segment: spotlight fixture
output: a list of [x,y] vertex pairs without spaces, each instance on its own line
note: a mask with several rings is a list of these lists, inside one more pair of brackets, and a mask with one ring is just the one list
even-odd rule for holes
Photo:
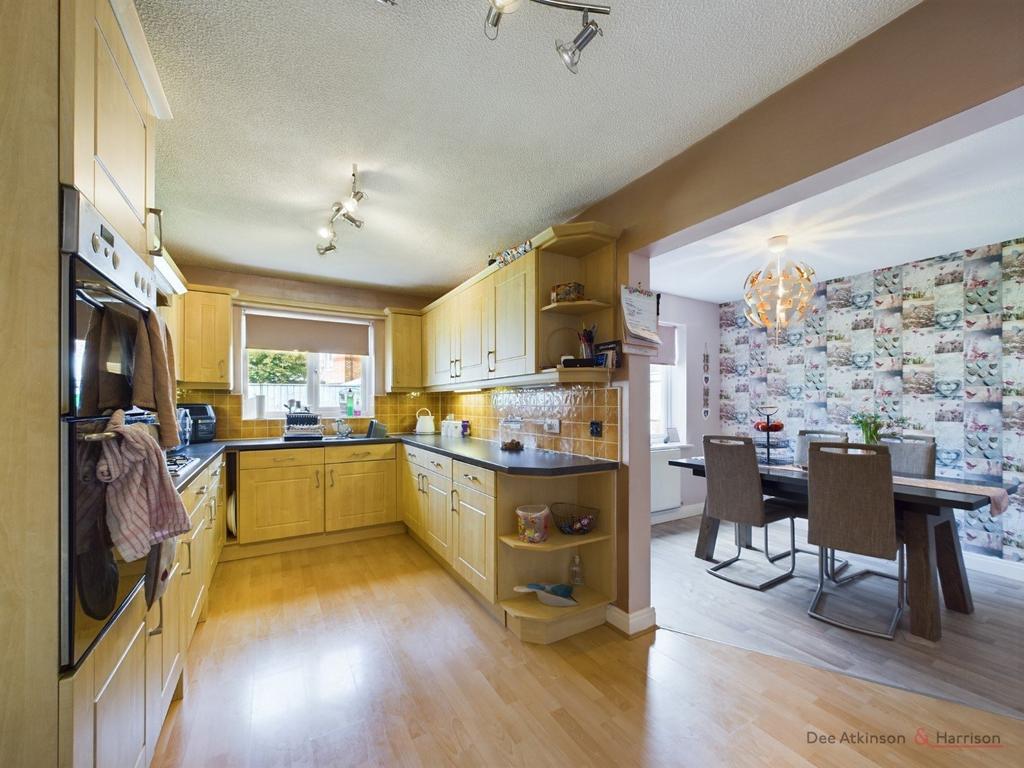
[[582,52],[591,41],[598,35],[604,36],[596,21],[589,19],[588,11],[583,12],[583,26],[581,30],[569,44],[556,39],[556,50],[563,62],[571,73],[578,74],[578,66]]
[[330,216],[327,224],[318,230],[318,235],[323,239],[328,241],[327,245],[317,244],[317,251],[321,256],[336,250],[337,234],[333,225],[339,218],[343,219],[359,230],[365,223],[353,215],[361,202],[366,199],[365,193],[358,188],[358,166],[353,163],[352,172],[352,191],[350,197],[344,202],[335,202],[332,207]]
[[[603,36],[603,32],[596,22],[589,19],[589,14],[610,14],[612,9],[609,5],[578,0],[530,0],[536,3],[558,9],[583,12],[583,28],[571,43],[565,43],[556,39],[556,50],[570,71],[576,75],[581,52],[598,34]],[[485,36],[491,40],[497,39],[501,19],[504,14],[516,12],[521,6],[524,0],[488,0],[489,5],[485,22]]]

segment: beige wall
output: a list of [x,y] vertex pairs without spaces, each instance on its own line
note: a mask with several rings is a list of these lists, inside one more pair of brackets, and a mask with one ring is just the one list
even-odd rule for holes
[[57,189],[58,169],[58,9],[56,0],[0,0],[0,197],[0,367],[0,398],[6,404],[0,462],[0,486],[3,490],[0,527],[0,766],[53,766],[57,762],[58,562],[59,449],[58,444],[58,338],[59,262]]
[[[647,284],[649,266],[630,254],[646,253],[659,240],[863,154],[1024,85],[1024,56],[1021,52],[1020,31],[1024,26],[1024,4],[1017,0],[927,0],[775,94],[687,150],[577,215],[576,221],[598,220],[624,230],[619,243],[622,282]],[[620,476],[620,502],[629,500],[631,513],[622,526],[619,571],[619,607],[634,613],[646,607],[649,600],[649,452],[646,440],[641,441],[648,419],[647,361],[633,357],[622,372],[624,421],[624,466]]]

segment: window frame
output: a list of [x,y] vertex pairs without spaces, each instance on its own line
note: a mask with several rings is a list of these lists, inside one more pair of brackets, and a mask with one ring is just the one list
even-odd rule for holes
[[[353,322],[367,325],[369,355],[352,355],[361,359],[361,389],[363,396],[361,415],[348,417],[336,403],[325,407],[319,403],[320,384],[319,353],[299,350],[262,350],[281,352],[303,352],[306,357],[306,398],[301,402],[313,412],[327,418],[373,418],[375,414],[375,351],[374,325],[363,318],[350,318],[338,315],[326,315],[304,312],[291,312],[280,310],[258,311],[242,311],[241,318],[241,392],[243,400],[243,420],[256,418],[254,413],[246,413],[251,399],[249,393],[249,350],[246,340],[246,318],[248,314],[318,320],[328,322]],[[264,413],[264,419],[282,419],[288,413],[277,404],[273,408],[269,402]]]
[[[662,373],[661,386],[661,404],[664,426],[664,431],[657,433],[652,430],[650,412],[648,421],[650,434],[650,440],[652,444],[663,442],[667,435],[667,430],[673,426],[674,380],[676,376],[676,366],[651,364],[650,369],[652,374],[657,367]],[[650,396],[651,404],[654,404],[654,397]],[[649,377],[653,385],[653,377]]]

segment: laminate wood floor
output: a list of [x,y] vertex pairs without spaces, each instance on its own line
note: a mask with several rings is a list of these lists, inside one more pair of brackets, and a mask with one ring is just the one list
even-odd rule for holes
[[[659,630],[631,641],[605,626],[548,647],[523,644],[496,622],[407,536],[391,537],[221,564],[214,581],[208,621],[199,628],[190,650],[185,699],[173,705],[157,748],[154,766],[719,766],[1020,765],[1024,728],[1018,721],[716,643]],[[918,729],[997,734],[1003,745],[994,749],[938,749],[913,742]],[[900,735],[906,744],[808,743],[808,730],[841,738],[843,732]]]
[[[655,525],[652,530],[652,599],[659,625],[701,637],[936,696],[1019,717],[1024,716],[1024,584],[973,570],[969,574],[976,612],[968,615],[942,609],[943,639],[934,643],[909,634],[909,616],[905,613],[894,641],[870,637],[811,619],[805,614],[816,588],[817,562],[815,555],[799,555],[796,577],[767,591],[759,592],[727,583],[704,572],[709,563],[694,557],[699,517]],[[844,605],[859,604],[878,622],[895,606],[895,581],[869,578],[852,586],[856,593],[844,593]],[[744,577],[766,578],[772,571],[758,552],[744,551],[743,558],[752,561],[740,570]],[[731,557],[735,550],[732,525],[723,525],[717,544],[716,558]],[[770,527],[772,552],[788,549],[788,529],[782,523]],[[886,570],[884,561],[853,558],[853,565]],[[798,521],[797,543],[805,545],[804,524]],[[828,611],[841,611],[837,597]],[[755,530],[755,546],[761,547],[759,531]]]

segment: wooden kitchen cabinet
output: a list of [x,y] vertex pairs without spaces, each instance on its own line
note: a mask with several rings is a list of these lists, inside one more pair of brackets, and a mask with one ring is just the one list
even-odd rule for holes
[[62,0],[60,7],[60,76],[61,80],[59,166],[60,181],[77,187],[142,258],[152,265],[147,234],[147,209],[154,205],[155,179],[155,129],[158,110],[162,117],[171,117],[133,4],[108,0]]
[[[240,469],[239,474],[238,505],[238,539],[240,544],[245,544],[324,532],[324,464],[253,469]],[[253,452],[273,455],[276,451]],[[317,449],[300,449],[316,453]],[[319,453],[322,462],[322,449]]]
[[488,285],[486,302],[493,308],[493,316],[488,325],[488,354],[490,358],[489,378],[499,378],[533,373],[537,370],[536,338],[537,303],[536,298],[536,252],[530,252],[514,262],[492,274],[484,282]]
[[230,389],[232,381],[232,310],[231,293],[190,289],[182,298],[181,381],[218,389]]
[[455,373],[452,334],[452,319],[454,302],[449,300],[439,305],[423,316],[423,335],[422,340],[424,353],[423,364],[427,385],[441,385],[451,383]]
[[184,662],[184,637],[180,546],[178,556],[173,565],[162,597],[150,608],[146,618],[146,726],[147,762],[151,760],[160,733],[161,727],[172,700],[179,696],[181,678]]
[[416,390],[424,386],[422,317],[418,310],[404,310],[387,308],[385,312],[385,391],[389,393]]
[[379,461],[363,461],[329,464],[325,467],[326,479],[324,517],[324,527],[326,531],[335,531],[393,522],[398,520],[397,507],[396,462],[392,460]]
[[182,568],[181,572],[183,597],[184,647],[188,648],[195,633],[198,623],[204,618],[208,584],[209,559],[208,500],[205,495],[196,510],[191,516],[192,527],[181,541],[182,549]]
[[489,328],[493,316],[488,278],[469,287],[453,301],[455,311],[454,316],[456,320],[452,335],[455,379],[459,382],[475,382],[488,378],[489,361],[487,344]]
[[453,487],[454,515],[452,519],[452,564],[455,571],[471,586],[490,602],[494,602],[496,593],[495,568],[495,501],[494,497],[457,482]]
[[398,488],[398,503],[402,521],[418,538],[423,539],[426,510],[426,497],[423,483],[424,475],[422,468],[402,457],[399,461],[397,470]]
[[423,485],[425,492],[424,540],[445,562],[452,563],[453,504],[451,491],[452,487],[451,479],[432,471],[425,471]]

